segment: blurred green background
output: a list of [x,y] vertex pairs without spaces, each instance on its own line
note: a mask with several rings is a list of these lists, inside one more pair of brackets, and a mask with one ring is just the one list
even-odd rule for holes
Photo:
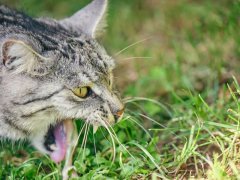
[[[169,92],[173,91],[178,92],[184,89],[202,91],[209,88],[217,88],[218,84],[225,83],[233,75],[238,76],[238,62],[240,53],[239,18],[239,1],[229,0],[220,0],[216,1],[202,0],[198,1],[188,0],[116,0],[110,0],[108,19],[108,27],[106,32],[100,40],[112,56],[114,56],[119,65],[116,71],[116,81],[120,90],[126,95],[151,97],[160,98],[167,98]],[[32,0],[1,0],[3,4],[10,6],[23,11],[32,16],[37,17],[41,16],[46,17],[51,17],[59,19],[69,16],[91,1],[87,0],[50,0],[46,1]],[[135,45],[115,57],[114,55],[122,49],[139,41],[143,41]]]
[[[163,104],[161,107],[148,103],[133,104],[134,107],[128,105],[127,112],[143,127],[137,126],[131,121],[119,125],[115,129],[120,140],[130,148],[129,142],[136,141],[148,150],[155,160],[163,170],[162,172],[152,165],[152,161],[135,149],[133,149],[133,154],[142,156],[135,161],[125,155],[122,163],[118,158],[114,165],[110,167],[109,156],[100,166],[106,162],[104,171],[98,172],[99,165],[90,162],[95,160],[95,155],[89,155],[85,163],[79,165],[79,173],[85,174],[93,169],[99,174],[105,174],[109,177],[135,177],[135,179],[152,177],[155,172],[172,177],[189,177],[194,175],[212,179],[223,179],[236,173],[236,177],[240,178],[240,170],[239,166],[240,158],[239,151],[233,153],[232,149],[237,148],[234,143],[239,135],[234,133],[239,132],[240,105],[237,99],[239,95],[240,70],[240,0],[116,0],[109,0],[108,25],[105,33],[99,40],[116,60],[118,65],[115,71],[115,82],[123,97],[147,97],[150,101],[156,99]],[[89,2],[89,0],[0,0],[1,3],[22,11],[34,17],[42,16],[60,19],[71,15]],[[43,161],[44,166],[41,170],[42,163],[38,163],[26,164],[21,172],[18,166],[8,164],[2,172],[6,174],[10,168],[12,177],[18,177],[19,171],[23,174],[39,174],[38,171],[27,171],[33,166],[39,166],[40,177],[58,170],[48,159]],[[107,157],[104,151],[110,147],[106,141],[99,140],[100,153],[96,157]],[[39,157],[31,150],[27,150],[32,157]],[[157,121],[159,126],[149,121],[149,117]],[[209,163],[204,161],[205,154],[209,155]],[[149,138],[144,130],[149,131],[153,138]],[[216,158],[213,154],[220,152],[221,156]],[[230,158],[233,163],[230,169],[228,162]],[[0,158],[6,159],[4,153],[0,154]],[[235,85],[232,85],[234,75],[236,79]],[[170,114],[166,112],[166,108],[170,110]],[[231,168],[234,173],[228,173]],[[119,54],[122,49],[126,50]],[[85,171],[81,170],[84,165]],[[122,153],[119,147],[118,152]]]

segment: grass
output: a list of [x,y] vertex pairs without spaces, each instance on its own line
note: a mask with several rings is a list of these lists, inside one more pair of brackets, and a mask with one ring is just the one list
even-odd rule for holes
[[[116,1],[110,0],[109,25],[106,35],[100,40],[112,55],[117,59],[118,67],[115,72],[118,89],[122,92],[126,102],[126,111],[125,118],[113,128],[116,135],[111,135],[115,142],[116,156],[113,162],[113,144],[110,136],[106,129],[102,128],[93,136],[91,126],[88,132],[86,147],[79,145],[75,157],[74,165],[81,179],[156,179],[160,178],[173,179],[191,178],[224,179],[240,179],[240,155],[239,151],[240,137],[239,128],[240,110],[239,97],[240,93],[239,80],[240,37],[239,32],[240,0],[201,1],[181,0],[165,1],[153,0],[149,1],[139,0],[128,0]],[[14,144],[2,142],[0,156],[0,177],[7,179],[61,179],[61,172],[62,164],[56,165],[49,158],[38,153],[26,143]],[[20,2],[13,0],[4,1],[3,2],[26,11],[33,16],[44,15],[60,18],[71,14],[88,1],[67,1],[50,1],[24,0]],[[119,54],[117,52],[132,44],[134,44]],[[79,129],[84,125],[79,121]]]

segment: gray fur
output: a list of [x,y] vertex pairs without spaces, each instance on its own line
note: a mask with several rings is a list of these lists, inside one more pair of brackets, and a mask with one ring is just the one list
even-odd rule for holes
[[97,34],[102,31],[102,29],[106,26],[105,19],[106,12],[107,6],[107,0],[96,0],[98,1],[93,1],[87,6],[72,16],[61,21],[60,22],[78,31],[81,31],[83,28],[85,33],[92,37],[96,37]]
[[[100,13],[89,14],[92,23],[95,23],[92,27],[85,22],[83,27],[80,21],[74,25],[69,19],[59,22],[53,19],[33,19],[23,14],[3,6],[0,7],[0,137],[9,138],[14,140],[21,139],[29,139],[40,151],[48,153],[43,146],[43,139],[50,125],[68,118],[81,118],[93,124],[112,124],[114,121],[114,114],[123,108],[122,103],[112,89],[112,71],[114,67],[114,61],[97,42],[93,37],[97,25],[104,14],[106,4],[106,0],[96,0],[83,11],[90,12],[91,10],[97,12],[98,7]],[[95,94],[85,99],[81,99],[73,94],[72,89],[81,86],[90,86]],[[80,11],[74,15],[75,22],[78,18],[81,20],[84,13]],[[85,31],[84,26],[87,27]]]

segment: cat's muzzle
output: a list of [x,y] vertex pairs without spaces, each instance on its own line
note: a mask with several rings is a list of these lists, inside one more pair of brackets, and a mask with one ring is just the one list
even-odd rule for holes
[[[50,126],[45,136],[44,137],[44,144],[43,142],[44,147],[48,152],[52,160],[56,162],[56,163],[60,162],[65,159],[66,154],[69,148],[70,147],[77,144],[76,140],[74,140],[74,137],[77,132],[74,123],[72,119],[67,119]],[[123,115],[124,111],[124,107],[122,109],[114,113],[113,115],[115,123],[117,123],[119,119],[121,119]],[[97,130],[99,126],[104,124],[98,123],[93,123],[93,128],[94,134]]]

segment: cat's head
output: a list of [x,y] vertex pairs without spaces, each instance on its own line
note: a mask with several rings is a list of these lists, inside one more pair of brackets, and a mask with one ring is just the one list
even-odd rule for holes
[[124,107],[121,101],[113,88],[113,78],[112,71],[114,67],[114,61],[97,42],[95,38],[104,25],[104,18],[107,4],[107,0],[94,0],[94,1],[71,17],[60,21],[41,19],[37,21],[29,22],[32,27],[15,32],[9,33],[1,40],[2,44],[1,53],[2,65],[1,69],[2,77],[2,84],[7,95],[2,99],[11,114],[15,116],[14,124],[20,130],[24,137],[28,137],[37,148],[43,152],[50,154],[55,161],[60,161],[64,158],[66,151],[66,141],[67,127],[64,127],[63,119],[82,119],[89,123],[96,125],[110,126],[116,122],[122,116]]

